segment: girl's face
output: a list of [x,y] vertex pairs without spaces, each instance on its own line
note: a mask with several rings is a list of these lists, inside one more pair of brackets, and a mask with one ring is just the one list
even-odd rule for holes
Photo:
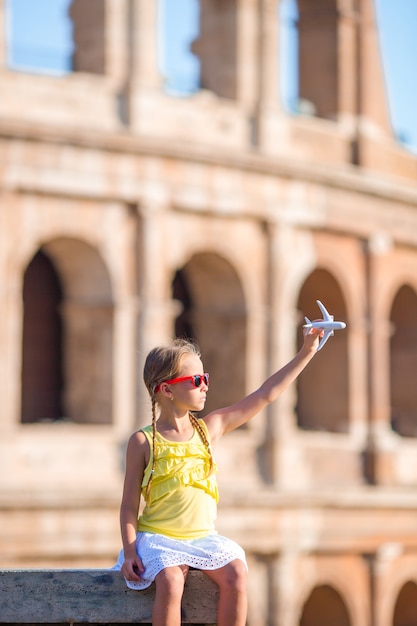
[[190,355],[184,358],[181,369],[177,378],[190,376],[201,375],[201,380],[200,385],[196,387],[191,378],[168,386],[173,395],[174,402],[178,405],[187,410],[196,411],[200,411],[204,408],[208,386],[204,380],[203,375],[204,371],[201,359],[195,355]]

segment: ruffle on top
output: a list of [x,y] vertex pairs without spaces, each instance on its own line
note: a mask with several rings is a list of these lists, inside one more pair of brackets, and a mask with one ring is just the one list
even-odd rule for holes
[[[149,505],[168,494],[182,487],[191,486],[206,491],[217,503],[219,498],[216,476],[217,467],[213,459],[213,470],[210,475],[210,454],[206,446],[199,436],[198,431],[194,432],[193,437],[187,442],[175,442],[167,440],[157,433],[155,442],[156,452],[156,462],[149,495],[146,494],[146,488],[151,476],[152,462],[152,426],[148,426],[142,429],[149,442],[151,452],[150,459],[145,471],[142,483],[142,495],[147,505]],[[207,439],[209,436],[205,424],[201,421],[203,427],[206,431]]]

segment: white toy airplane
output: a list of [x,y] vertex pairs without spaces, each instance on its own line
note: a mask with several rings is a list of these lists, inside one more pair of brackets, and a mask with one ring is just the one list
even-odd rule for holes
[[317,299],[317,303],[321,311],[323,316],[323,320],[313,321],[312,323],[306,316],[305,319],[306,323],[302,328],[307,329],[316,328],[324,330],[324,334],[318,346],[317,351],[319,351],[324,345],[330,336],[334,336],[334,330],[338,330],[346,328],[346,323],[338,321],[334,321],[334,317],[330,315],[322,303]]

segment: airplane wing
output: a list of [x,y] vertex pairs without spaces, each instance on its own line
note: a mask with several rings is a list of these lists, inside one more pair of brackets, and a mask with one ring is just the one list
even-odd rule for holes
[[326,330],[328,331],[324,331],[324,334],[320,341],[319,345],[317,349],[317,352],[322,348],[329,338],[330,337],[334,335],[334,331],[332,330]]
[[324,305],[318,300],[316,301],[322,313],[324,321],[334,321],[334,316],[330,315]]

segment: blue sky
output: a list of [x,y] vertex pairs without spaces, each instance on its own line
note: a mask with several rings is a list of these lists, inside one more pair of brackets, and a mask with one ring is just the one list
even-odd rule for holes
[[[397,137],[417,154],[417,73],[415,66],[417,55],[417,0],[375,0],[376,4],[384,72],[386,83],[392,124]],[[70,0],[7,0],[8,16],[9,63],[12,68],[33,71],[46,71],[59,74],[69,71],[72,48],[72,32],[67,13]],[[161,69],[166,79],[167,90],[174,94],[185,95],[195,90],[198,84],[199,70],[198,60],[188,51],[189,42],[198,34],[198,0],[160,0],[160,59]],[[283,72],[282,98],[289,108],[296,97],[296,74],[294,70],[294,57],[289,54]],[[283,13],[290,17],[294,14],[294,0],[281,0]],[[294,41],[287,37],[287,49],[295,51]]]
[[406,142],[412,145],[417,153],[417,72],[416,68],[417,54],[417,0],[376,0],[381,47],[385,77],[387,85],[391,116],[393,126],[398,136],[402,136]]

